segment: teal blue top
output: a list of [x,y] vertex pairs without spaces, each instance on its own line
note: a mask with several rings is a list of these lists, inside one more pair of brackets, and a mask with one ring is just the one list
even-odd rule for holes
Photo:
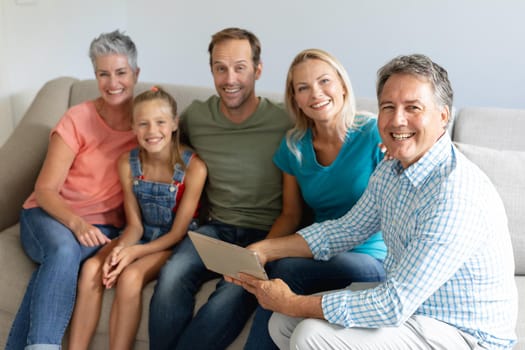
[[[362,195],[368,184],[369,178],[383,157],[378,145],[381,141],[377,128],[376,119],[359,116],[358,120],[362,120],[358,127],[348,130],[347,138],[335,160],[329,166],[324,166],[318,163],[313,146],[312,133],[309,128],[303,138],[298,140],[297,147],[303,157],[300,161],[289,149],[284,138],[273,158],[275,165],[286,173],[295,176],[306,204],[315,212],[314,222],[319,222],[339,218],[350,210]],[[365,253],[382,260],[386,257],[386,247],[383,241],[382,233],[378,231],[365,242],[351,250],[354,252]]]

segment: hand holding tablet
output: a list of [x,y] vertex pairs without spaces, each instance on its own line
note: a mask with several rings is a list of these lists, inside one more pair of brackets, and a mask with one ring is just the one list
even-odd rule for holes
[[268,280],[268,277],[255,252],[237,245],[233,244],[198,233],[190,230],[188,234],[194,245],[204,264],[209,270],[238,279],[238,272],[245,273],[264,280]]

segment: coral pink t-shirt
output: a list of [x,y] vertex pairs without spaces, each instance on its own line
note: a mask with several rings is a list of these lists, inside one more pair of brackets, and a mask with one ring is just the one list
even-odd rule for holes
[[[81,104],[71,107],[60,120],[50,135],[59,134],[65,142],[76,155],[66,179],[60,191],[61,196],[77,215],[82,216],[89,224],[108,224],[120,227],[124,224],[123,204],[123,195],[117,169],[117,161],[120,155],[137,146],[136,137],[132,131],[119,131],[111,129],[97,112],[93,101],[88,101]],[[37,207],[34,191],[22,206],[27,209]]]

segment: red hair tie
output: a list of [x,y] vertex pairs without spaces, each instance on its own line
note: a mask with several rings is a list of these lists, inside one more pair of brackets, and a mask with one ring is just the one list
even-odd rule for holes
[[156,86],[152,86],[150,90],[154,92],[158,92],[159,90],[160,89]]

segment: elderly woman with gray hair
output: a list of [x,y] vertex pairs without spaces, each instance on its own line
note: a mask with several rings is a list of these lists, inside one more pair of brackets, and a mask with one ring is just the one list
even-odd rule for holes
[[98,98],[71,107],[51,131],[47,155],[35,185],[34,191],[24,203],[20,218],[21,228],[21,241],[26,254],[39,265],[32,275],[10,332],[6,349],[60,349],[63,336],[69,322],[75,302],[78,272],[82,262],[117,235],[124,222],[122,205],[123,197],[116,166],[118,156],[136,146],[136,138],[131,128],[132,98],[139,73],[136,46],[128,36],[118,31],[103,33],[92,41],[89,51],[100,93]]

